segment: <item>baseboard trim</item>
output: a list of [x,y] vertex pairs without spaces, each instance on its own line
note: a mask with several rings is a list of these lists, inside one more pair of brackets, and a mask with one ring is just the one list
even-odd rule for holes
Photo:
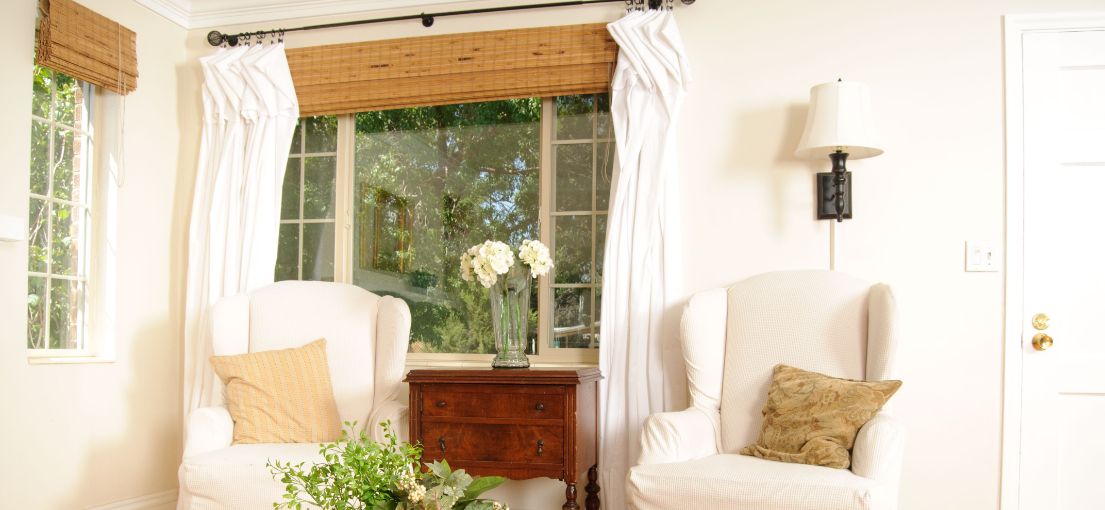
[[87,510],[144,510],[157,507],[176,502],[178,495],[178,491],[174,489],[167,491],[146,495],[98,506],[88,508]]

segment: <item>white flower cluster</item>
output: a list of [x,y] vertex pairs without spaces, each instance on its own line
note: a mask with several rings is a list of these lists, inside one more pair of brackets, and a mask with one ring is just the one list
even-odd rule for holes
[[410,473],[403,473],[400,477],[396,484],[399,490],[407,493],[408,500],[413,503],[419,503],[426,497],[427,489]]
[[529,274],[533,277],[544,276],[553,266],[552,259],[549,255],[549,248],[539,241],[534,241],[527,239],[522,242],[522,247],[518,249],[518,256],[525,265],[529,266]]
[[502,503],[495,501],[496,502],[492,502],[492,509],[495,510],[509,510],[508,506]]
[[505,274],[514,265],[514,254],[507,244],[497,241],[487,241],[483,243],[472,247],[460,257],[461,277],[466,281],[478,280],[480,284],[487,288],[491,287],[497,280],[498,275]]

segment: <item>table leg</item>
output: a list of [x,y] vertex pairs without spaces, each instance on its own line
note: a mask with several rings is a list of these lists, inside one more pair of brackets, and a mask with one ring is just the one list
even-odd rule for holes
[[579,506],[576,500],[577,498],[576,482],[568,482],[565,493],[566,497],[566,503],[562,507],[563,510],[579,510]]
[[586,510],[599,510],[600,506],[600,499],[598,495],[601,489],[597,481],[598,480],[597,465],[593,465],[588,471],[588,483],[585,488],[587,494],[586,501]]

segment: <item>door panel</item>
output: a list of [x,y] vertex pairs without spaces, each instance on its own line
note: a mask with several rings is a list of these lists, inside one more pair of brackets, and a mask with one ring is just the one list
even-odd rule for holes
[[[1031,33],[1024,35],[1024,276],[1022,412],[1020,507],[1026,510],[1102,509],[1101,481],[1105,479],[1105,443],[1099,431],[1105,420],[1105,332],[1100,319],[1105,313],[1105,201],[1100,200],[1105,189],[1105,31]],[[1034,335],[1047,334],[1055,341],[1052,347],[1042,352],[1032,347]],[[1046,329],[1039,330],[1031,324],[1033,315],[1043,312],[1050,317]]]

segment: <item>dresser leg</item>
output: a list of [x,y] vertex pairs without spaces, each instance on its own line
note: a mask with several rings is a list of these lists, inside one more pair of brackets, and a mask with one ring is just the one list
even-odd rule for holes
[[597,465],[593,465],[588,471],[588,483],[585,488],[587,494],[586,501],[586,510],[599,510],[600,506],[600,499],[598,494],[601,490],[598,481]]
[[579,510],[579,506],[576,500],[577,498],[576,482],[568,482],[565,493],[566,499],[566,503],[562,507],[563,510]]

